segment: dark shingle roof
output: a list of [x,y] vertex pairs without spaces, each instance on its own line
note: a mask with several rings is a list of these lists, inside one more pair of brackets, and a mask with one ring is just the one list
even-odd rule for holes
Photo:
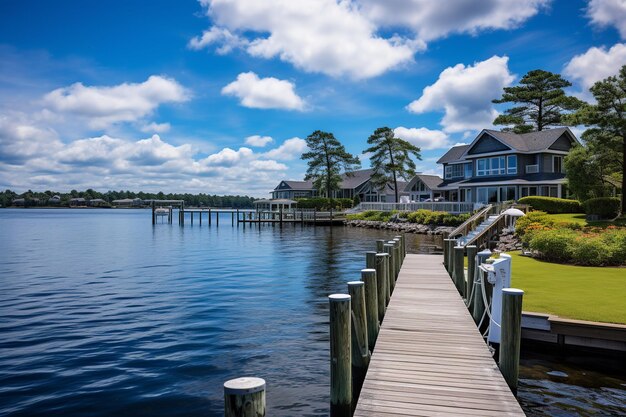
[[453,147],[446,152],[437,162],[439,164],[447,163],[459,160],[459,159],[465,152],[468,149],[469,145],[459,145]]
[[436,175],[417,174],[417,176],[427,187],[431,189],[431,190],[436,188],[442,183],[443,179],[437,175]]
[[340,188],[345,189],[354,189],[368,180],[369,180],[374,171],[371,169],[367,169],[363,170],[353,171],[349,176],[345,173],[341,175],[342,179],[340,184]]
[[[294,181],[284,180],[286,181],[281,181],[283,182],[289,186],[292,190],[309,190],[313,188],[313,184],[311,180],[305,181]],[[278,190],[278,186],[274,189]]]
[[562,134],[568,130],[567,128],[563,127],[559,128],[521,134],[517,134],[512,132],[504,132],[493,130],[484,130],[489,134],[515,150],[526,152],[540,151],[548,149]]

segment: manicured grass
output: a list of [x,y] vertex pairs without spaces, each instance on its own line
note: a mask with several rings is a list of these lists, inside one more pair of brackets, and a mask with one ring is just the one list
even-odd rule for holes
[[579,213],[564,213],[560,214],[552,214],[547,216],[559,222],[569,222],[578,223],[584,226],[606,227],[610,225],[626,227],[626,217],[621,217],[612,222],[610,221],[599,221],[587,222],[586,219],[585,214]]
[[512,252],[512,286],[525,290],[523,305],[523,311],[553,314],[565,318],[614,323],[626,324],[626,268],[608,267],[587,267],[557,264],[545,262],[528,257],[521,256],[518,252]]

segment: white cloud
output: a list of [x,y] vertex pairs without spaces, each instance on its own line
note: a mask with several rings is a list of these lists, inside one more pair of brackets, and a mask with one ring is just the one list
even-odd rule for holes
[[285,140],[283,144],[276,148],[269,151],[264,154],[265,157],[280,160],[291,160],[299,158],[303,152],[307,149],[306,141],[297,137]]
[[263,147],[272,142],[273,142],[273,138],[269,136],[251,135],[253,136],[250,136],[245,139],[245,143],[248,145],[256,147]]
[[566,65],[564,69],[564,74],[571,79],[579,82],[583,90],[581,96],[588,100],[592,99],[592,95],[588,90],[595,82],[618,74],[619,70],[626,62],[626,43],[619,43],[607,50],[605,47],[593,47],[589,49],[584,53],[573,57]]
[[482,30],[499,29],[513,29],[538,13],[541,8],[547,6],[551,0],[518,0],[514,1],[506,0],[452,0],[444,1],[422,0],[359,0],[363,5],[364,13],[373,21],[383,26],[398,27],[405,27],[411,30],[423,41],[429,41],[443,37],[453,33],[466,33],[475,34]]
[[49,111],[62,114],[68,114],[86,118],[90,127],[95,128],[104,128],[118,122],[129,122],[136,121],[153,113],[156,108],[164,103],[174,103],[187,101],[190,96],[188,91],[173,79],[153,75],[141,83],[125,83],[111,87],[99,86],[86,86],[81,83],[76,83],[68,87],[58,88],[45,95],[43,99],[43,103]]
[[148,124],[141,127],[141,131],[147,133],[163,133],[168,132],[171,128],[171,127],[170,123],[160,123],[152,122]]
[[287,165],[271,160],[256,160],[251,162],[250,167],[255,170],[276,171],[283,171],[288,169]]
[[445,133],[439,130],[431,130],[423,127],[419,128],[408,128],[400,126],[394,129],[395,136],[403,139],[417,146],[422,150],[427,150],[444,148],[449,146],[449,136]]
[[[418,0],[264,0],[200,0],[213,25],[200,36],[190,40],[189,48],[199,49],[217,45],[217,52],[223,54],[239,48],[254,56],[268,59],[276,57],[305,71],[361,79],[375,77],[397,67],[411,63],[415,53],[426,49],[426,42],[456,33],[475,34],[482,30],[511,29],[517,27],[550,4],[551,0],[480,0],[452,0],[446,1]],[[385,37],[381,33],[392,33],[399,29],[398,33]]]
[[413,53],[425,47],[422,42],[394,37],[386,39],[376,35],[377,27],[360,13],[358,5],[350,1],[322,0],[281,0],[269,1],[247,0],[200,0],[215,25],[198,38],[191,39],[189,46],[196,49],[216,43],[222,44],[219,52],[223,53],[236,46],[241,47],[250,55],[267,59],[277,57],[305,71],[321,73],[333,76],[346,76],[357,79],[373,77],[412,60]]
[[271,109],[304,110],[305,103],[294,91],[295,85],[288,81],[271,77],[265,78],[260,78],[253,72],[239,73],[236,80],[225,86],[221,91],[223,95],[227,95],[234,96],[240,99],[240,102],[244,107],[266,109]]
[[62,146],[57,134],[54,130],[39,126],[24,115],[19,113],[13,113],[5,115],[0,114],[0,161],[10,164],[18,164],[35,156],[49,154],[53,153]]
[[587,10],[587,15],[593,24],[601,27],[614,26],[619,32],[622,39],[626,39],[626,1],[622,0],[590,0]]
[[205,160],[207,165],[216,166],[232,166],[241,162],[242,160],[249,159],[253,156],[253,152],[250,148],[242,147],[236,151],[232,149],[228,148],[224,148],[219,152],[208,156]]
[[466,66],[462,64],[447,68],[440,74],[438,80],[433,84],[424,88],[422,96],[408,105],[407,109],[414,113],[423,113],[431,111],[444,110],[445,114],[441,122],[445,132],[459,132],[467,130],[479,130],[491,126],[498,114],[492,105],[491,100],[500,97],[504,87],[510,85],[514,79],[508,68],[508,57],[494,56],[484,61],[478,62],[471,66]]

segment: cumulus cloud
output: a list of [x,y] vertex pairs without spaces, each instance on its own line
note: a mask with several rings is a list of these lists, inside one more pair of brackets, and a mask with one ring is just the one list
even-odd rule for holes
[[0,160],[8,164],[19,164],[33,157],[41,155],[52,154],[63,146],[56,132],[49,128],[39,126],[23,114],[15,113],[5,115],[0,114]]
[[357,5],[349,1],[323,0],[306,0],[294,1],[284,0],[268,1],[246,0],[200,0],[214,24],[201,37],[190,40],[189,46],[196,49],[215,44],[221,45],[219,52],[223,53],[235,47],[241,47],[250,55],[263,58],[278,58],[308,72],[322,73],[333,76],[346,76],[357,79],[373,77],[404,63],[410,62],[414,53],[424,47],[423,43],[397,37],[383,38],[376,34],[377,28],[373,23],[360,13]]
[[56,89],[45,95],[43,99],[43,103],[46,109],[55,113],[72,115],[86,118],[89,126],[96,129],[103,128],[119,122],[133,122],[151,114],[160,104],[183,102],[189,99],[190,93],[174,79],[153,75],[141,83],[125,83],[111,87],[103,86],[86,86],[81,83],[76,83],[70,86]]
[[622,39],[626,39],[626,1],[622,0],[590,0],[587,10],[587,15],[593,24],[600,27],[614,26],[619,32]]
[[158,123],[152,122],[150,123],[145,125],[141,127],[141,131],[147,133],[163,133],[168,132],[171,128],[171,127],[170,123]]
[[513,2],[509,0],[450,0],[445,2],[428,0],[360,0],[365,14],[373,21],[381,25],[393,27],[406,27],[413,31],[422,41],[429,41],[447,36],[452,33],[466,33],[475,34],[482,30],[497,29],[513,29],[538,13],[540,9],[548,5],[551,0],[519,0]]
[[293,137],[295,138],[288,139],[281,145],[279,147],[269,151],[264,154],[265,157],[280,160],[291,160],[299,158],[303,152],[307,149],[306,141],[297,137]]
[[626,62],[626,43],[619,43],[607,50],[605,47],[593,47],[589,49],[584,53],[573,57],[566,65],[564,69],[564,74],[571,79],[578,81],[583,90],[581,96],[588,100],[592,98],[589,88],[596,82],[610,76],[617,75],[620,69]]
[[445,148],[449,146],[449,136],[445,133],[439,130],[431,130],[423,127],[419,128],[408,128],[400,126],[394,129],[395,136],[403,139],[417,146],[422,150],[427,150]]
[[420,98],[410,103],[406,108],[411,112],[419,114],[431,111],[444,110],[444,116],[440,122],[446,132],[459,132],[467,130],[479,130],[492,125],[493,120],[497,117],[498,113],[493,107],[491,101],[494,97],[499,97],[504,87],[510,85],[514,79],[508,68],[508,57],[493,56],[485,61],[477,62],[473,66],[461,64],[447,68],[440,74],[438,80],[432,85],[425,87]]
[[248,145],[256,147],[263,147],[272,142],[273,142],[273,138],[269,136],[251,135],[253,136],[249,136],[245,139],[245,143]]
[[[202,35],[189,40],[190,49],[201,49],[216,45],[218,53],[222,54],[240,48],[252,56],[264,58],[278,58],[304,71],[361,79],[371,78],[412,62],[415,53],[426,49],[427,42],[455,33],[475,34],[482,30],[509,29],[517,27],[549,4],[552,0],[520,0],[513,2],[506,0],[453,0],[442,2],[427,0],[301,0],[297,1],[283,0],[200,0],[213,24]],[[395,34],[385,37],[382,32]]]
[[242,106],[251,108],[268,109],[304,110],[305,103],[295,92],[295,85],[288,81],[270,77],[264,78],[260,78],[253,72],[246,72],[238,75],[236,80],[225,86],[221,91],[223,95],[233,96],[239,98]]

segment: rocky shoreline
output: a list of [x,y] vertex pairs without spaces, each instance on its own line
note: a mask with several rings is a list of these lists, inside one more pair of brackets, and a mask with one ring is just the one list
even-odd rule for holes
[[346,220],[345,223],[347,226],[356,227],[380,229],[399,231],[409,233],[431,235],[446,235],[455,229],[455,227],[427,225],[406,222],[392,221],[386,222],[380,221],[358,220]]

